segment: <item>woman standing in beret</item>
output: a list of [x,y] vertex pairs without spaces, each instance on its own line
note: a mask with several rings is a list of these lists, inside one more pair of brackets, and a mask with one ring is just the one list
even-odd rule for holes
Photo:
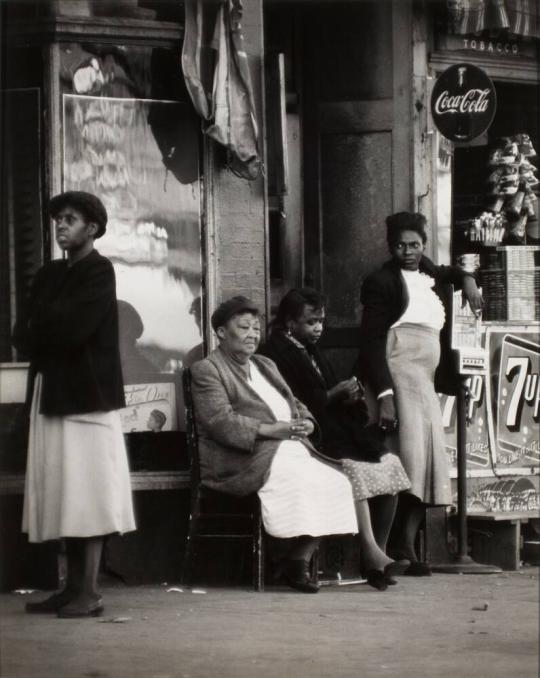
[[31,288],[27,314],[17,320],[14,332],[14,345],[31,359],[28,394],[31,401],[29,442],[22,526],[31,542],[64,539],[67,559],[67,578],[65,588],[43,601],[27,603],[25,610],[30,613],[56,613],[61,618],[97,616],[103,613],[103,602],[96,586],[104,536],[113,533],[124,533],[135,529],[128,464],[118,410],[125,405],[119,352],[117,303],[114,271],[111,262],[94,250],[94,241],[106,232],[107,214],[102,202],[92,194],[72,190],[50,199],[49,212],[55,223],[56,241],[67,257],[46,263],[38,272]]

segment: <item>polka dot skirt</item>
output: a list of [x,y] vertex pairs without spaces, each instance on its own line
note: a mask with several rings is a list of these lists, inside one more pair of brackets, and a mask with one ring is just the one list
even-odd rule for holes
[[382,455],[379,462],[365,462],[348,459],[342,459],[343,470],[351,483],[355,500],[360,500],[380,495],[389,494],[393,495],[412,487],[398,456],[392,453]]

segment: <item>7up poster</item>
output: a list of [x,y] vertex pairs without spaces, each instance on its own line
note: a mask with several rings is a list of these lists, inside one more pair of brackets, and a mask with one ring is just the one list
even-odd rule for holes
[[490,372],[487,384],[488,394],[488,420],[490,440],[496,466],[499,470],[536,467],[540,464],[538,429],[540,414],[539,339],[537,331],[518,330],[513,328],[488,328],[486,340],[490,358]]
[[[467,439],[466,448],[467,470],[473,475],[484,475],[492,470],[492,463],[488,433],[486,387],[486,377],[482,375],[474,375],[467,378],[466,383],[469,393],[467,408]],[[446,441],[446,450],[451,466],[451,476],[456,478],[457,466],[457,404],[455,396],[439,394]]]

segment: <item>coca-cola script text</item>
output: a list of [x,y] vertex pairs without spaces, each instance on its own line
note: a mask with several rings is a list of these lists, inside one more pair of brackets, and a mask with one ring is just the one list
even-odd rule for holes
[[490,89],[470,89],[467,93],[450,96],[447,89],[443,91],[436,100],[434,110],[440,115],[460,113],[484,113],[487,109],[489,105],[489,97]]

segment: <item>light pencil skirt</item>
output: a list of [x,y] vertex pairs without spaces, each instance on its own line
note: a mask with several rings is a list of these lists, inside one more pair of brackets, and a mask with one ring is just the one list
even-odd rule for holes
[[410,492],[425,503],[433,505],[448,505],[452,503],[449,464],[445,449],[445,440],[440,403],[434,387],[434,377],[440,354],[439,332],[423,325],[403,324],[389,330],[387,342],[387,360],[393,381],[399,424],[398,432],[386,440],[387,446],[398,454],[411,483]]

